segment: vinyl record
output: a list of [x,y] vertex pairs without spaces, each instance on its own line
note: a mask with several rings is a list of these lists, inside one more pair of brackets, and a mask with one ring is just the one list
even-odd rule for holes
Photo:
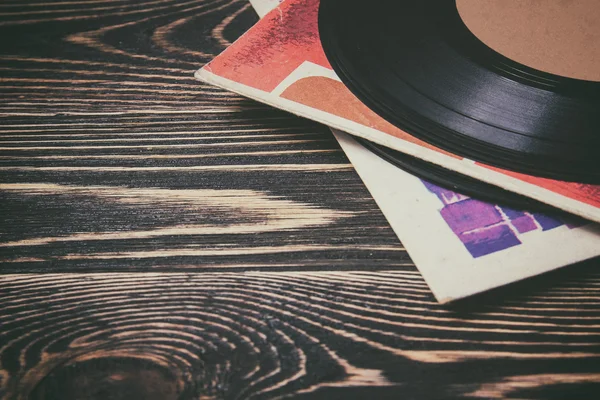
[[390,163],[413,175],[436,185],[479,200],[510,207],[524,211],[531,211],[555,213],[563,213],[555,208],[535,200],[503,189],[498,187],[428,162],[360,138],[354,138],[365,147]]
[[460,16],[455,2],[447,0],[376,0],[368,2],[356,0],[321,0],[319,12],[319,33],[327,58],[342,81],[359,99],[380,116],[407,132],[433,145],[461,156],[490,165],[531,175],[584,183],[600,184],[600,83],[551,74],[518,63],[493,50],[477,38],[466,26]]

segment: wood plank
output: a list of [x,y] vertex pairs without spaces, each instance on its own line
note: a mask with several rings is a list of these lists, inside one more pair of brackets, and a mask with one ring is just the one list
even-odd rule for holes
[[165,120],[164,116],[139,117],[134,121],[119,117],[97,121],[86,117],[83,126],[71,122],[71,117],[63,117],[41,126],[18,123],[5,126],[0,134],[0,196],[7,217],[0,226],[0,257],[3,272],[116,269],[122,267],[123,258],[130,259],[127,268],[177,268],[320,267],[342,266],[355,269],[364,265],[387,267],[411,262],[405,252],[329,132],[325,128],[265,108],[261,111],[246,112],[234,111],[216,116],[212,114]]
[[82,399],[87,398],[164,398],[278,398],[291,395],[310,398],[363,398],[369,395],[381,398],[451,398],[463,396],[477,398],[567,398],[576,393],[587,399],[600,388],[600,272],[590,264],[542,277],[495,292],[479,302],[447,308],[436,303],[419,274],[410,267],[381,272],[327,272],[169,273],[29,274],[0,276],[0,327],[1,390],[4,398]]

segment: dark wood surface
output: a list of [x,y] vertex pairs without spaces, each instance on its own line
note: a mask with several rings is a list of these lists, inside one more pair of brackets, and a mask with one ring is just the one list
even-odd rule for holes
[[253,24],[257,18],[245,0],[185,1],[60,0],[55,2],[11,0],[0,3],[0,399],[183,399],[312,398],[505,398],[600,399],[600,273],[598,260],[573,266],[449,306],[439,305],[327,128],[195,81],[191,74]]

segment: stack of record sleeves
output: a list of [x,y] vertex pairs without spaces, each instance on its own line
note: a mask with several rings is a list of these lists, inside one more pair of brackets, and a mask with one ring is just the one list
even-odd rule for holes
[[[338,140],[438,299],[445,302],[600,255],[600,53],[600,7],[592,0],[583,0],[577,3],[551,2],[543,5],[517,1],[383,0],[251,0],[256,10],[265,13],[264,18],[219,56],[196,73],[196,78],[332,127]],[[433,252],[429,241],[440,243]]]

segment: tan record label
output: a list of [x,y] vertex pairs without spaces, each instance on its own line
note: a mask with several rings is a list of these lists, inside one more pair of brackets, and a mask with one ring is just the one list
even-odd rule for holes
[[533,68],[558,75],[587,80],[600,81],[600,0],[456,0],[457,8],[462,19],[471,32],[492,49],[515,61]]

